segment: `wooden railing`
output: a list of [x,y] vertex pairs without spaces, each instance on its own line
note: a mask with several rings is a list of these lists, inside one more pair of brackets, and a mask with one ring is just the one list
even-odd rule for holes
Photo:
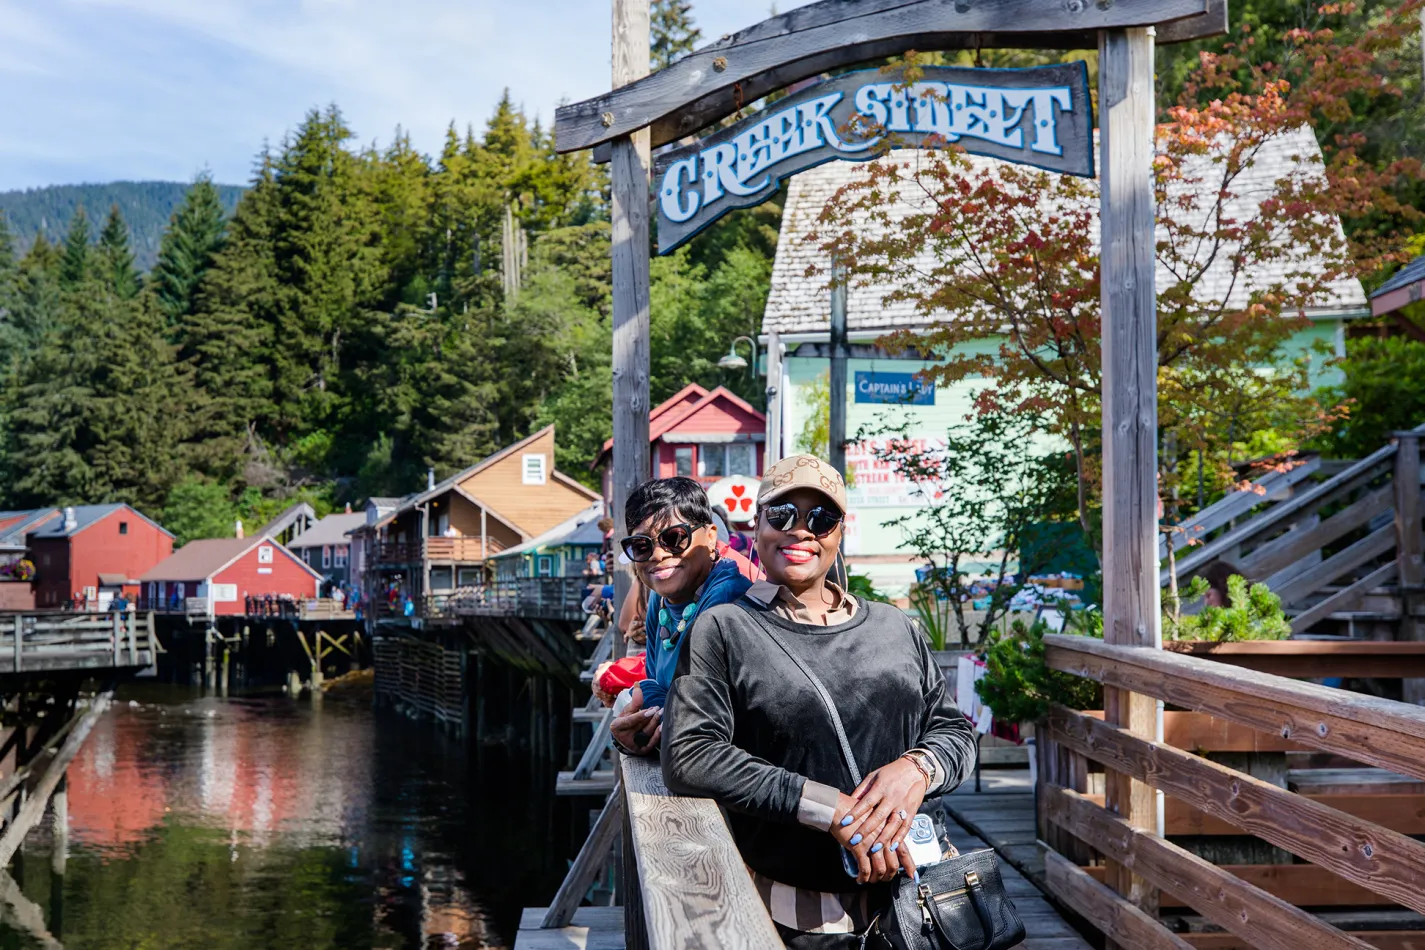
[[[689,947],[715,950],[781,950],[783,944],[752,882],[720,810],[712,800],[677,797],[666,789],[658,759],[625,757],[621,761],[622,779],[595,825],[585,849],[591,856],[606,853],[595,836],[604,835],[610,844],[626,814],[624,851],[625,913],[625,945],[631,950],[684,950]],[[577,864],[546,915],[543,927],[565,926],[584,891],[567,884],[584,879]]]
[[158,650],[151,613],[114,611],[106,613],[53,613],[19,614],[0,617],[0,673],[16,673],[115,668],[143,668],[153,665]]
[[421,610],[422,616],[431,619],[476,616],[510,615],[571,619],[582,619],[584,595],[591,582],[581,577],[558,577],[554,578],[521,578],[495,581],[490,583],[464,586],[451,591],[430,594],[424,600]]
[[375,545],[374,562],[378,564],[415,564],[421,562],[423,555],[429,560],[468,563],[477,563],[502,551],[504,546],[489,538],[463,536],[459,537],[430,537],[418,542],[382,542]]
[[[1050,635],[1046,640],[1049,667],[1159,700],[1186,711],[1165,713],[1163,742],[1106,723],[1095,714],[1055,707],[1039,733],[1041,836],[1058,850],[1047,855],[1045,878],[1053,891],[1119,946],[1150,948],[1270,948],[1284,950],[1415,946],[1397,932],[1346,932],[1303,908],[1343,904],[1392,904],[1425,914],[1425,844],[1407,835],[1425,833],[1425,789],[1411,781],[1425,782],[1425,708],[1285,678],[1172,651],[1119,646],[1076,636]],[[1206,859],[1148,829],[1135,827],[1103,807],[1086,780],[1093,763],[1166,793],[1164,835],[1251,835],[1309,864],[1236,865]],[[1257,751],[1315,750],[1386,771],[1351,769],[1409,793],[1341,791],[1305,794],[1289,790],[1287,780],[1256,777],[1197,753],[1203,746]],[[1161,906],[1186,906],[1227,933],[1172,933],[1147,909],[1136,908],[1103,884],[1104,868],[1080,865],[1100,858],[1126,868],[1162,893]],[[1396,675],[1418,674],[1418,650],[1406,649],[1411,662]],[[1417,644],[1381,644],[1412,649]]]

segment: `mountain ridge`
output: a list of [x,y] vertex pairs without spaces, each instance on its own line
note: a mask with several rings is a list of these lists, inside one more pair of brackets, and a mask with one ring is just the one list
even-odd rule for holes
[[[91,233],[96,240],[111,207],[117,205],[128,227],[136,266],[145,273],[154,266],[165,227],[191,186],[191,182],[149,181],[116,181],[107,183],[57,185],[0,192],[0,209],[13,236],[17,255],[23,255],[41,233],[51,242],[62,242],[77,208],[83,206],[90,221]],[[226,214],[230,216],[245,188],[241,186],[216,184]]]

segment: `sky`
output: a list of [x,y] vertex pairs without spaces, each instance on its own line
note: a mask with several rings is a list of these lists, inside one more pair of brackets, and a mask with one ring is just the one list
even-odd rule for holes
[[[550,123],[557,102],[582,100],[606,91],[610,81],[610,4],[605,0],[0,0],[0,85],[4,107],[0,138],[0,191],[49,185],[127,180],[189,180],[206,168],[219,183],[245,184],[263,142],[277,143],[313,108],[337,103],[360,142],[388,143],[399,125],[424,153],[438,152],[449,122],[480,129],[506,87],[527,113]],[[770,13],[770,0],[694,0],[694,17],[706,41],[761,21]],[[802,5],[808,0],[780,0],[781,11]]]

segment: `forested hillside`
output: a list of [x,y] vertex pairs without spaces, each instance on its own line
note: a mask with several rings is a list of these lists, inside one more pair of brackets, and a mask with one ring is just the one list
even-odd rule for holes
[[[83,206],[91,219],[103,216],[116,205],[128,226],[136,267],[141,271],[148,271],[156,261],[162,236],[172,214],[183,201],[190,184],[175,182],[121,182],[101,184],[61,185],[18,191],[0,192],[0,210],[6,217],[14,240],[21,248],[29,248],[37,235],[43,234],[52,242],[62,238],[76,209]],[[217,185],[217,194],[226,214],[233,211],[243,190],[239,185]]]
[[[75,215],[56,243],[42,237],[28,247],[0,232],[0,357],[8,369],[1,396],[0,482],[6,507],[124,499],[182,520],[185,535],[229,529],[234,506],[251,517],[300,493],[325,504],[414,490],[432,466],[442,478],[546,423],[557,423],[561,467],[591,481],[588,463],[610,431],[609,239],[605,174],[586,155],[556,156],[549,132],[526,120],[506,96],[479,134],[450,131],[439,155],[424,157],[402,137],[381,150],[355,147],[356,136],[335,108],[312,112],[278,149],[258,155],[255,176],[229,219],[216,186],[200,179],[166,230],[153,271],[141,278],[121,215]],[[715,366],[734,336],[756,332],[765,298],[780,211],[775,203],[712,229],[693,245],[653,265],[653,398],[663,398],[688,382],[725,383],[760,401],[761,381]],[[517,275],[501,273],[506,215],[528,236],[528,262]]]

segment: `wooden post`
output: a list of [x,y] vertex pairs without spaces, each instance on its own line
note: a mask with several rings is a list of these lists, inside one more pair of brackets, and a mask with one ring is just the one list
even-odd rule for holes
[[14,617],[13,628],[13,672],[17,673],[21,672],[22,667],[23,630],[24,624],[23,615],[18,614]]
[[848,279],[844,265],[839,262],[833,264],[830,315],[830,357],[829,380],[828,460],[839,473],[845,474],[846,406],[847,360],[846,356]]
[[[611,499],[616,541],[626,536],[623,506],[634,488],[650,477],[649,432],[649,376],[650,372],[649,279],[650,134],[647,128],[612,141],[611,166],[613,445]],[[648,0],[612,0],[613,88],[624,87],[649,73],[650,16]],[[621,608],[633,580],[628,570],[615,571],[615,609]]]
[[112,631],[111,638],[112,642],[113,666],[117,667],[121,665],[121,654],[124,637],[123,618],[121,612],[115,611],[112,614]]
[[769,468],[782,457],[781,428],[782,406],[784,395],[781,391],[782,379],[782,347],[778,330],[771,330],[769,336],[767,353],[766,392],[766,442],[764,448],[764,471]]
[[[1155,265],[1153,29],[1102,30],[1099,35],[1101,226],[1104,637],[1108,643],[1161,649],[1156,501],[1157,371]],[[1152,831],[1156,826],[1156,803],[1152,788],[1110,771],[1106,786],[1106,804],[1135,827]],[[1155,704],[1150,697],[1105,688],[1106,720],[1152,740],[1155,730]],[[1106,881],[1146,912],[1156,911],[1156,893],[1120,865],[1110,864]]]
[[[1401,618],[1398,640],[1422,640],[1422,625],[1412,616],[1422,599],[1422,586],[1425,582],[1425,567],[1422,563],[1420,433],[1412,431],[1395,432],[1396,448],[1394,480],[1395,523],[1397,546],[1397,574],[1400,598]],[[1425,704],[1425,679],[1404,679],[1402,683],[1404,701],[1418,705]]]
[[66,870],[68,835],[67,777],[61,777],[51,800],[52,836],[52,872],[58,875],[64,875]]

